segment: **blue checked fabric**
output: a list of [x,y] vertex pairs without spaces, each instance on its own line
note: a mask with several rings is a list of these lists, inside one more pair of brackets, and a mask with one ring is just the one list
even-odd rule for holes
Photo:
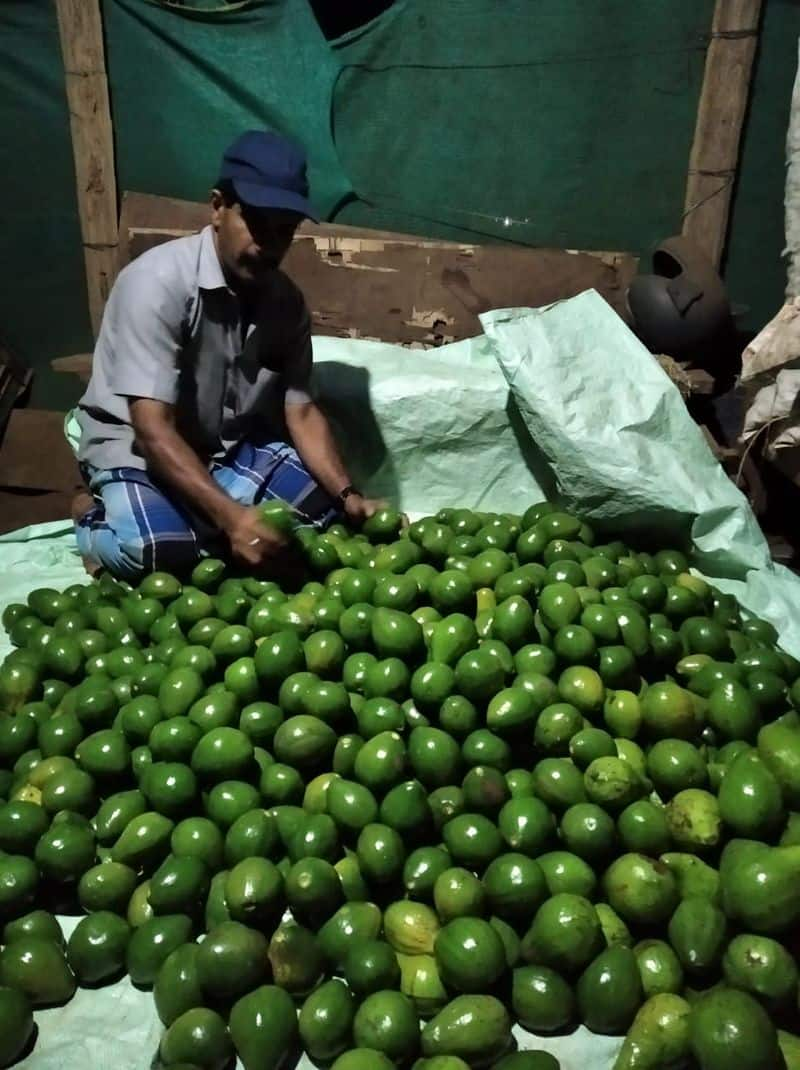
[[[203,518],[174,503],[145,471],[128,467],[102,469],[81,465],[84,478],[97,503],[76,525],[76,537],[80,554],[98,562],[115,575],[131,581],[151,571],[183,572],[205,554],[226,552],[219,533]],[[339,514],[333,499],[313,478],[293,448],[283,442],[256,444],[244,440],[223,462],[211,464],[211,476],[232,499],[246,506],[276,497],[293,505],[301,522],[324,530]]]

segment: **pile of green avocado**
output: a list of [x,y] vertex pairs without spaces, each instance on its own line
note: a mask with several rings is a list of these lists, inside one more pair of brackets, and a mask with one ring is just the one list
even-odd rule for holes
[[[287,506],[271,502],[265,516],[291,533],[302,567],[280,583],[236,574],[220,560],[204,559],[185,580],[153,572],[134,589],[107,576],[66,590],[38,589],[1,616],[14,647],[0,670],[0,1066],[26,1055],[35,1039],[32,1009],[66,1003],[78,986],[97,987],[128,973],[134,985],[151,989],[164,1030],[156,1060],[165,1068],[224,1070],[237,1054],[246,1070],[288,1070],[300,1051],[333,1070],[466,1070],[554,1070],[559,1063],[543,1051],[515,1051],[512,1024],[539,1035],[566,1033],[582,1023],[597,1033],[626,1036],[614,1070],[768,1070],[800,1067],[797,1027],[800,925],[800,663],[780,650],[770,624],[741,617],[736,603],[690,572],[684,553],[600,541],[587,523],[544,502],[517,516],[449,508],[406,527],[395,510],[382,509],[356,534],[337,524],[323,534],[294,526]],[[55,914],[81,916],[67,942]]]

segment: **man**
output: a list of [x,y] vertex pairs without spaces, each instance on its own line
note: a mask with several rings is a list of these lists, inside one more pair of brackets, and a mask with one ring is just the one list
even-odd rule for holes
[[268,564],[286,544],[280,532],[263,521],[254,505],[273,496],[290,501],[302,520],[322,528],[340,513],[359,523],[378,507],[354,488],[325,417],[310,396],[311,351],[310,318],[300,291],[278,268],[303,217],[316,218],[309,202],[305,155],[297,145],[272,133],[249,131],[238,138],[224,153],[219,180],[211,196],[211,223],[201,233],[162,244],[137,258],[121,272],[109,296],[95,350],[91,380],[77,410],[82,432],[78,457],[90,493],[78,494],[73,507],[78,546],[90,571],[102,567],[130,581],[151,570],[184,571],[204,552],[219,552],[220,537],[238,563],[256,570]]

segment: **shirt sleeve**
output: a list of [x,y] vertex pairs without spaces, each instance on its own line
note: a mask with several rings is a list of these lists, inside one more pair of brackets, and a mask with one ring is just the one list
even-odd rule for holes
[[285,388],[285,404],[290,405],[308,404],[313,400],[311,390],[311,377],[313,361],[311,333],[311,320],[306,304],[302,302],[298,322],[286,354],[283,377]]
[[113,308],[110,325],[110,343],[114,355],[109,374],[109,386],[114,395],[152,399],[173,405],[178,397],[179,355],[182,346],[183,308],[162,272],[125,271],[118,277],[112,296]]

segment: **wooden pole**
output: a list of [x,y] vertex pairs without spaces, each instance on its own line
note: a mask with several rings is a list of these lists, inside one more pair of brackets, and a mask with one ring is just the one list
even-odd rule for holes
[[100,0],[55,0],[63,60],[73,148],[78,206],[84,252],[90,316],[95,338],[98,332],[104,306],[116,275],[116,256],[118,237],[117,199],[112,126],[106,71]]
[[740,138],[748,101],[753,61],[757,45],[762,0],[716,0],[711,39],[707,52],[704,77],[690,159],[684,211],[683,234],[693,240],[719,268],[725,246],[731,197],[738,162]]

